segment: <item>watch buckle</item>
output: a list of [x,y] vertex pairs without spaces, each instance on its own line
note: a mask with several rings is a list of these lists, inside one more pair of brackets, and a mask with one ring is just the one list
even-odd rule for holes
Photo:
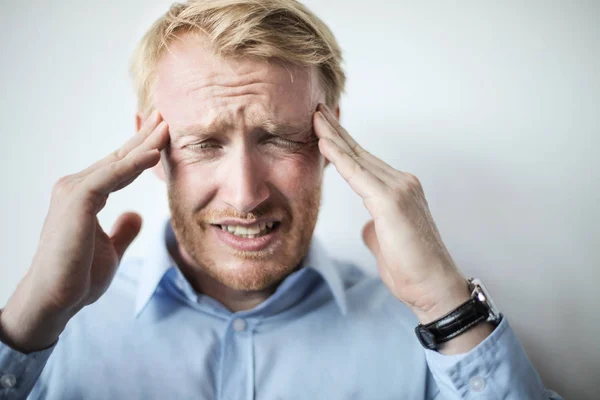
[[488,294],[487,290],[483,284],[479,279],[475,278],[470,278],[468,281],[470,288],[472,289],[471,298],[476,299],[485,306],[489,313],[487,321],[491,321],[496,322],[501,318],[500,314],[497,308]]

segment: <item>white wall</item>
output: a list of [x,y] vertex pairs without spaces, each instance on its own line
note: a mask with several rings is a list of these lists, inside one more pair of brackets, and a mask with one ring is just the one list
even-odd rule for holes
[[[505,1],[453,2],[313,0],[307,2],[334,30],[345,52],[349,81],[342,107],[344,125],[364,146],[399,169],[412,172],[422,180],[434,217],[451,252],[465,273],[481,277],[488,284],[548,386],[570,399],[597,399],[598,385],[594,378],[600,375],[600,324],[599,183],[597,153],[600,148],[600,1],[540,2]],[[135,99],[127,77],[128,58],[139,36],[169,3],[164,0],[61,1],[57,2],[0,0],[0,129],[3,147],[0,163],[2,183],[0,305],[4,304],[30,263],[48,204],[52,184],[61,176],[79,170],[118,147],[134,130]],[[317,231],[334,254],[374,267],[373,260],[360,239],[360,229],[368,217],[360,202],[332,168],[327,172],[323,207]],[[146,227],[130,252],[142,255],[150,237],[168,211],[164,188],[148,173],[126,190],[114,195],[100,217],[107,229],[123,209],[135,209],[145,217]]]

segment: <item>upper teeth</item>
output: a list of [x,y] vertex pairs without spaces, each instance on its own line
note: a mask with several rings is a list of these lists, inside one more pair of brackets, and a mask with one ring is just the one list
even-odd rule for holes
[[261,223],[248,226],[232,225],[221,225],[220,228],[235,235],[241,235],[254,237],[256,235],[261,235],[267,233],[267,230],[272,229],[274,222],[267,223]]

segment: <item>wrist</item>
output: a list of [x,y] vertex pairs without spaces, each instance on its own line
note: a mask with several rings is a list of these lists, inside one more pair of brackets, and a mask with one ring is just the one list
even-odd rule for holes
[[413,311],[421,324],[425,325],[443,317],[450,312],[454,310],[471,298],[471,293],[466,279],[459,275],[450,279],[441,280],[442,283],[429,285],[428,294],[424,295],[421,301],[416,302],[419,306],[413,307]]
[[27,283],[22,281],[17,288],[0,314],[0,340],[10,347],[25,354],[45,349],[54,344],[66,326],[69,318],[65,313],[46,310],[41,307],[34,307],[35,301],[32,301],[32,296],[27,295]]
[[449,291],[452,295],[445,297],[444,301],[436,302],[434,307],[429,308],[426,312],[422,310],[415,310],[421,322],[415,329],[418,339],[425,348],[438,351],[444,354],[457,354],[469,351],[475,347],[490,335],[500,320],[501,316],[485,286],[479,279],[472,278],[466,281],[467,290],[462,289],[462,285],[456,285],[456,291]]

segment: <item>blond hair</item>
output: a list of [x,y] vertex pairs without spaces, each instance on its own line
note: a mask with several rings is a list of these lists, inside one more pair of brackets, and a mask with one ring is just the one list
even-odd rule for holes
[[345,84],[345,75],[341,66],[342,60],[341,50],[334,36],[325,23],[304,6],[295,0],[191,0],[185,3],[174,3],[167,12],[154,23],[139,43],[133,55],[131,66],[131,72],[138,99],[139,111],[147,112],[152,108],[151,92],[155,77],[156,65],[164,51],[177,35],[190,32],[204,34],[209,38],[218,56],[247,56],[262,59],[273,59],[303,67],[316,66],[325,92],[327,104],[331,107],[337,105]]

